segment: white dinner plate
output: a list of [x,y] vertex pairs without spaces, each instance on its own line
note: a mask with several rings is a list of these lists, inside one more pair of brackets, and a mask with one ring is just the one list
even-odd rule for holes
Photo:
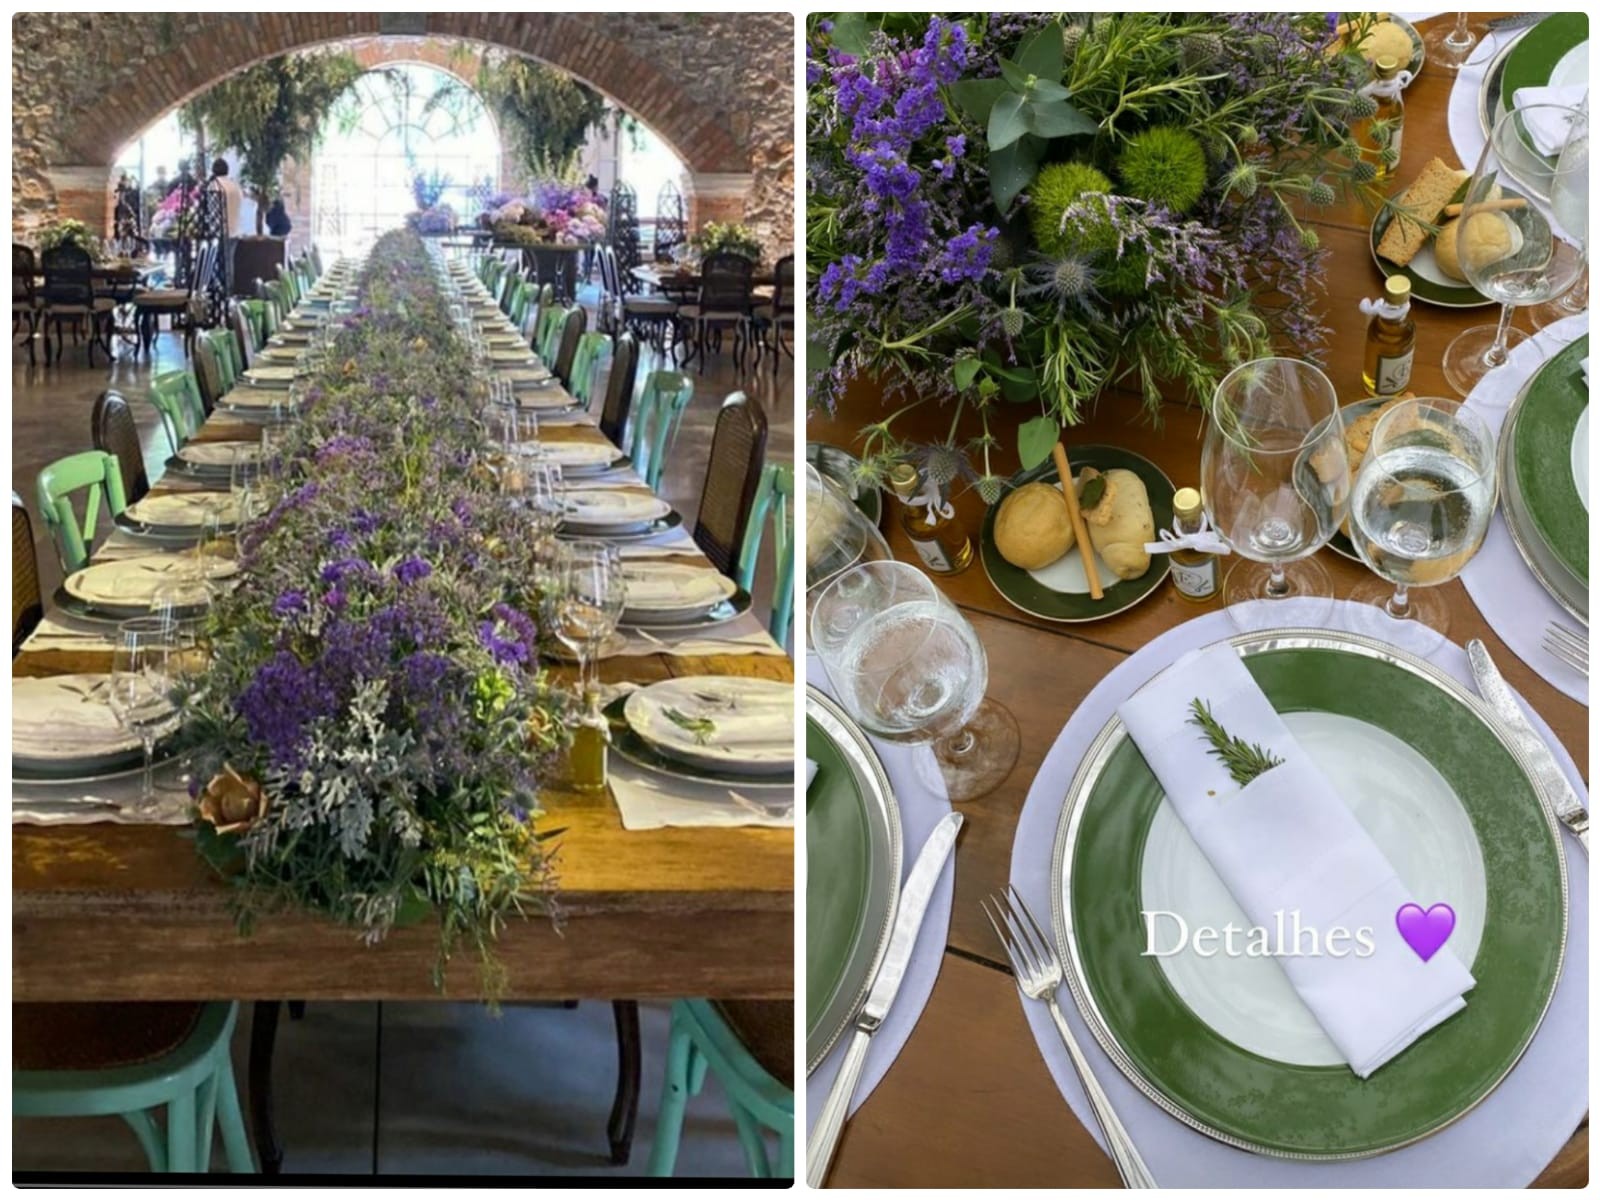
[[[630,728],[658,752],[691,765],[773,775],[792,772],[794,757],[794,685],[780,681],[730,676],[700,676],[669,679],[641,689],[628,696],[623,713]],[[699,735],[673,717],[688,721],[710,721],[710,725]]]
[[[63,584],[68,595],[94,608],[129,609],[148,609],[160,588],[183,578],[194,569],[193,557],[183,554],[156,554],[94,564],[70,575]],[[215,578],[224,578],[236,572],[237,564],[230,561],[225,566],[220,564]]]
[[568,532],[624,533],[642,529],[665,517],[672,511],[670,504],[651,494],[617,489],[571,489],[565,495],[565,514],[562,521],[563,528]]
[[121,728],[103,695],[110,679],[107,675],[73,674],[37,678],[21,677],[13,679],[12,733],[14,758],[40,762],[65,762],[137,750],[140,746],[139,739]]
[[259,442],[233,442],[187,443],[176,452],[179,459],[194,466],[219,467],[231,467],[241,453],[248,459],[259,457]]
[[1587,432],[1588,410],[1587,405],[1579,418],[1573,436],[1571,447],[1571,469],[1575,488],[1586,512],[1589,510],[1589,489],[1588,436]]
[[643,617],[656,624],[672,619],[698,620],[737,591],[737,584],[715,569],[661,561],[633,560],[622,564],[626,587],[626,605],[622,617],[623,623],[630,623],[630,618]]

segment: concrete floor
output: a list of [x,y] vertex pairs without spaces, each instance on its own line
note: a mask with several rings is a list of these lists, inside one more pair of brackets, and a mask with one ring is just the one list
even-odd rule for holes
[[[648,1156],[662,1084],[667,1025],[665,1005],[641,1006],[644,1065],[639,1122],[631,1165],[611,1168],[606,1157],[605,1125],[615,1080],[616,1060],[610,1004],[590,1002],[575,1009],[507,1008],[499,1018],[469,1004],[311,1004],[303,1021],[281,1020],[276,1060],[277,1120],[288,1172],[640,1175]],[[87,367],[82,347],[67,346],[64,363],[29,367],[25,346],[13,344],[11,479],[32,513],[47,596],[61,575],[34,507],[35,479],[40,468],[56,458],[91,447],[89,416],[98,393],[114,387],[131,402],[143,439],[147,468],[154,481],[170,452],[146,393],[153,373],[186,366],[181,339],[163,333],[150,361],[119,345],[120,360]],[[763,403],[770,422],[768,459],[792,462],[794,450],[794,366],[787,358],[776,382],[770,368],[741,380],[725,352],[697,380],[661,489],[692,527],[717,409],[728,393],[739,388]],[[13,1121],[13,1161],[15,1170],[143,1170],[143,1159],[128,1128],[116,1120]],[[713,1079],[690,1107],[679,1160],[679,1175],[740,1176],[747,1169],[721,1092]],[[758,613],[769,610],[772,572],[769,537],[755,588]],[[245,1005],[234,1047],[242,1081],[249,1012]],[[657,365],[646,352],[638,378]]]

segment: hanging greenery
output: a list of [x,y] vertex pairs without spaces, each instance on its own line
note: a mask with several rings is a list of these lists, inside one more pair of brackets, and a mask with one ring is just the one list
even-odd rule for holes
[[324,52],[289,55],[267,60],[225,80],[189,102],[180,112],[181,123],[191,132],[202,127],[216,147],[236,150],[241,158],[241,184],[257,200],[257,233],[261,231],[266,202],[278,191],[280,170],[289,158],[308,159],[324,120],[336,102],[364,71],[350,54]]
[[607,108],[603,96],[565,73],[529,59],[511,55],[486,56],[479,70],[477,89],[500,123],[502,134],[530,177],[564,179],[573,176],[589,129],[602,121]]

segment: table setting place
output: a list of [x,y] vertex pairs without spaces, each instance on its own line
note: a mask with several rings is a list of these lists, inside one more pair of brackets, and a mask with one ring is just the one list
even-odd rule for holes
[[[1588,703],[1587,16],[1527,13],[1511,20],[1357,14],[1005,14],[982,24],[927,14],[893,24],[839,13],[814,36],[808,164],[815,189],[847,199],[812,216],[826,252],[807,337],[830,355],[815,375],[807,448],[807,1040],[811,1186],[923,1181],[1084,1185],[1040,1169],[1100,1171],[1073,1149],[1017,1152],[1049,1130],[1027,1072],[917,1117],[871,1097],[956,1084],[977,1063],[914,1028],[926,1009],[942,1032],[985,1019],[973,1000],[996,974],[1026,1018],[1020,1042],[993,1020],[973,1042],[1041,1059],[1060,1100],[1129,1187],[1513,1187],[1587,1162],[1588,830],[1584,712]],[[888,186],[852,148],[928,77],[945,98],[895,144],[914,178],[897,189],[994,250],[954,265],[938,236],[927,239],[916,305],[875,216]],[[1260,103],[1293,127],[1236,161],[1193,134]],[[1271,106],[1286,77],[1349,97],[1347,120],[1307,124]],[[1228,205],[1270,186],[1283,202],[1277,236],[1228,215]],[[958,138],[987,137],[987,170],[949,167]],[[963,817],[964,887],[952,918],[949,896]],[[1269,39],[1275,71],[1256,76],[1245,48]],[[1229,82],[1184,91],[1211,63]],[[915,1148],[961,1129],[960,1150]],[[1236,275],[1228,247],[1256,256]]]

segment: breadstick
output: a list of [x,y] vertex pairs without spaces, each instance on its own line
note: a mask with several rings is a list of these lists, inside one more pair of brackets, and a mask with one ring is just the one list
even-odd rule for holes
[[1104,594],[1099,580],[1094,550],[1089,538],[1087,527],[1079,506],[1073,475],[1063,444],[1059,440],[1052,451],[1077,543],[1081,552],[1091,597],[1097,600],[1102,599]]
[[[1521,197],[1506,197],[1498,199],[1482,201],[1472,206],[1474,211],[1495,212],[1520,210],[1527,207],[1528,201]],[[1460,216],[1466,206],[1460,202],[1446,205],[1442,211],[1442,216],[1447,218]]]

